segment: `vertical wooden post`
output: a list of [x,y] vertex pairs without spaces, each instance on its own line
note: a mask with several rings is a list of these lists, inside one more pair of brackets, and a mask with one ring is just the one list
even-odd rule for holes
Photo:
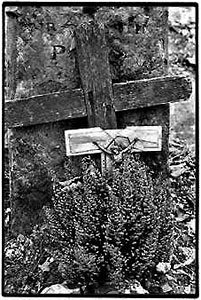
[[[104,129],[113,128],[117,128],[117,124],[113,101],[112,82],[110,72],[107,47],[105,38],[104,25],[92,22],[80,24],[75,33],[76,41],[76,49],[82,87],[84,94],[88,118],[88,127],[94,127],[98,126]],[[112,161],[110,157],[102,153],[101,156],[101,167],[103,174],[106,169],[111,170]]]
[[112,82],[110,72],[107,47],[105,39],[104,28],[103,24],[99,24],[92,21],[91,22],[82,24],[77,28],[75,33],[76,43],[76,49],[79,68],[82,86],[84,93],[88,117],[88,123],[89,127],[94,127],[99,126],[104,129],[113,128],[117,128],[116,116],[113,104]]

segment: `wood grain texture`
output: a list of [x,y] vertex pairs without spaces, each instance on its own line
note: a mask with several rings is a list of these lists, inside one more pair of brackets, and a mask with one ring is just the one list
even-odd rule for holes
[[[117,123],[114,105],[113,97],[112,82],[108,57],[108,50],[105,38],[105,32],[104,25],[100,23],[96,23],[94,20],[86,23],[81,24],[75,31],[76,50],[82,88],[83,88],[86,110],[87,111],[88,127],[94,127],[99,126],[104,129],[111,128],[117,128]],[[107,167],[111,166],[110,157],[107,158]],[[103,173],[105,169],[102,168]],[[96,164],[97,162],[95,158]]]
[[108,58],[108,52],[105,37],[104,25],[93,21],[81,24],[75,31],[76,49],[82,87],[83,89],[87,113],[89,127],[101,126],[103,128],[117,128],[116,117],[113,102],[112,83]]
[[62,120],[69,119],[86,116],[86,112],[82,90],[78,89],[73,91],[57,92],[55,93],[36,96],[25,99],[22,99],[14,101],[5,101],[5,125],[9,127],[24,127],[22,126],[41,124],[59,121]]
[[[76,89],[67,91],[31,97],[21,100],[11,100],[5,102],[5,125],[8,127],[17,127],[38,124],[46,123],[87,116],[87,111],[85,107],[84,95],[81,89]],[[165,76],[152,79],[146,79],[121,83],[117,83],[113,85],[114,105],[116,112],[124,110],[135,109],[142,107],[148,107],[167,103],[187,100],[190,96],[192,89],[191,82],[189,78],[182,76]],[[102,122],[100,118],[98,122]]]
[[184,101],[188,99],[192,91],[192,88],[190,79],[182,76],[173,76],[175,77],[168,76],[150,79],[146,79],[116,84],[114,86],[114,95],[115,107],[116,111],[120,111],[132,109],[136,109],[145,107],[149,107],[157,105],[180,101]]

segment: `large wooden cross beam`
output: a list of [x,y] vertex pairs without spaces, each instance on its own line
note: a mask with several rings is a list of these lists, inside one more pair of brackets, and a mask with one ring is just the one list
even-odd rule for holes
[[[23,99],[10,100],[5,102],[5,125],[8,127],[16,127],[40,124],[75,118],[86,117],[87,115],[87,111],[84,99],[83,89],[76,89],[74,90],[70,90],[48,94],[35,96]],[[183,76],[165,76],[156,78],[139,80],[113,84],[113,91],[114,107],[116,112],[154,106],[157,105],[173,102],[184,101],[188,99],[191,93],[192,89],[190,80]]]
[[[191,93],[191,85],[190,80],[182,76],[167,76],[112,84],[108,56],[108,52],[105,38],[104,27],[100,24],[93,22],[88,22],[80,25],[75,32],[76,50],[82,89],[68,90],[63,92],[59,92],[31,97],[25,99],[6,101],[5,108],[5,123],[7,127],[21,127],[39,124],[50,123],[73,118],[87,117],[88,121],[88,127],[100,127],[103,129],[117,129],[117,120],[115,112],[127,111],[136,109],[156,106],[169,103],[188,99]],[[102,153],[102,161],[108,160],[108,166],[110,163],[110,158]],[[167,147],[167,137],[161,138],[164,143],[162,148]],[[158,139],[159,137],[156,129],[156,135]],[[142,147],[146,150],[146,145]],[[151,151],[148,146],[147,151]],[[163,111],[166,111],[165,105]],[[135,134],[132,138],[134,140]]]

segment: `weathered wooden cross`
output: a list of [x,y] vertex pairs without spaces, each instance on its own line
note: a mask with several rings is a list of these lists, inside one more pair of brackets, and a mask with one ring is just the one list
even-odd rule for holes
[[[70,119],[76,119],[79,123],[79,118],[88,116],[88,130],[81,129],[65,132],[66,138],[67,155],[78,155],[90,153],[103,153],[101,147],[106,149],[112,138],[119,135],[128,137],[131,143],[137,138],[142,139],[141,144],[137,144],[136,151],[156,151],[157,156],[152,155],[161,170],[166,170],[168,153],[169,109],[169,103],[179,101],[183,101],[188,99],[191,93],[191,85],[190,80],[182,76],[166,76],[149,79],[145,79],[112,84],[107,47],[105,39],[104,27],[100,24],[93,21],[81,25],[77,28],[75,33],[76,49],[82,88],[78,89],[35,96],[19,100],[18,99],[6,101],[5,106],[5,123],[7,127],[14,128],[18,128]],[[92,127],[96,129],[89,129]]]
[[[119,135],[126,136],[132,141],[136,138],[142,139],[140,150],[144,151],[161,151],[161,127],[131,127],[130,130],[116,130],[103,132],[101,129],[117,129],[117,120],[115,112],[119,112],[123,111],[155,106],[157,115],[157,106],[163,104],[188,99],[191,92],[191,86],[189,81],[184,77],[180,76],[174,77],[168,76],[150,79],[146,79],[122,83],[112,84],[108,59],[108,55],[103,26],[99,24],[86,23],[76,30],[76,49],[82,85],[82,89],[70,90],[63,92],[36,96],[21,100],[7,101],[5,108],[5,122],[8,127],[18,127],[58,121],[70,118],[78,118],[88,115],[88,127],[100,127],[92,130],[66,131],[66,139],[67,155],[71,156],[88,154],[99,153],[102,147],[106,147],[115,136]],[[167,144],[167,139],[163,139],[163,143]],[[100,142],[100,147],[93,142]],[[165,105],[162,110],[167,110]],[[153,120],[149,120],[151,125]],[[137,147],[135,151],[140,151]]]

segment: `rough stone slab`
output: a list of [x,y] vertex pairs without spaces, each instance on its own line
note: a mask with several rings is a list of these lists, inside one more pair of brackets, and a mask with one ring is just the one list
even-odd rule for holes
[[117,113],[118,127],[120,128],[124,128],[127,126],[162,126],[162,147],[161,152],[144,153],[143,155],[146,157],[147,162],[156,173],[160,174],[162,171],[167,179],[167,165],[169,150],[169,104],[164,105],[159,105],[154,107],[140,108],[136,110],[125,111]]
[[[13,92],[6,95],[6,99],[17,98],[25,98],[36,95],[54,92],[71,88],[71,89],[80,87],[79,73],[75,55],[72,30],[87,19],[87,15],[82,13],[82,6],[78,6],[72,10],[68,5],[54,6],[33,6],[30,1],[30,5],[24,5],[20,2],[19,6],[15,6],[16,16],[13,26],[8,28],[10,41],[17,50],[13,52],[12,63],[10,60],[10,49],[8,54],[8,58],[12,71],[10,80],[15,82],[6,82],[13,88]],[[124,6],[122,2],[122,8],[113,7],[113,13],[108,15],[109,6],[103,10],[99,9],[96,14],[96,20],[106,24],[106,40],[109,52],[109,61],[112,80],[116,82],[121,82],[127,80],[135,80],[145,78],[151,78],[164,75],[164,70],[168,64],[167,48],[163,52],[163,45],[167,44],[168,32],[167,28],[168,8],[161,6],[135,6],[135,3],[131,3],[131,6]],[[3,3],[5,7],[13,10],[13,6],[8,3]]]

